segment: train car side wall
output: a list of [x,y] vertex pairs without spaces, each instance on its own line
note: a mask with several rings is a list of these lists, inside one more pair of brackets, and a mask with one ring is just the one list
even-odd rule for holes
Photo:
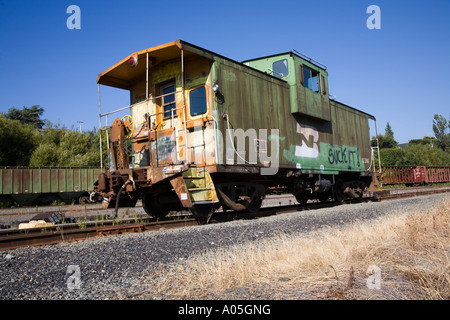
[[[219,157],[221,163],[228,165],[243,164],[242,157],[249,161],[249,148],[254,148],[254,136],[246,139],[245,151],[240,149],[236,138],[231,142],[228,129],[233,129],[235,134],[237,130],[241,130],[250,135],[252,130],[259,142],[266,147],[262,152],[272,155],[270,139],[276,139],[281,149],[285,148],[286,138],[280,139],[271,129],[283,130],[284,137],[293,124],[289,104],[289,85],[284,82],[233,62],[223,59],[216,59],[213,70],[212,79],[217,79],[220,92],[216,95],[214,108],[216,112],[215,118],[218,119],[218,127],[222,136],[223,150],[217,150],[222,153]],[[265,136],[260,136],[260,129],[267,130]],[[283,161],[279,166],[287,166],[289,162]],[[257,166],[263,166],[259,158]],[[227,119],[223,119],[223,115],[227,115]],[[239,157],[235,151],[240,151]],[[284,127],[286,130],[280,129]]]
[[11,198],[20,205],[31,205],[41,198],[52,198],[45,195],[54,195],[56,200],[68,201],[77,199],[86,192],[90,192],[94,190],[94,184],[97,180],[99,174],[104,171],[100,168],[64,167],[34,168],[32,167],[2,167],[0,170],[0,193],[1,199],[6,199]]
[[[291,112],[291,87],[287,82],[262,73],[231,61],[216,59],[212,79],[217,79],[220,85],[221,102],[216,97],[216,118],[221,120],[221,115],[226,114],[229,122],[220,120],[220,129],[224,134],[229,125],[232,129],[241,129],[245,132],[250,129],[255,129],[258,134],[260,129],[267,129],[267,136],[258,138],[263,145],[267,147],[267,155],[271,155],[271,140],[276,139],[279,147],[279,168],[301,169],[305,173],[339,174],[341,172],[361,172],[366,170],[370,163],[370,141],[368,120],[371,116],[333,100],[328,101],[330,121]],[[239,159],[234,150],[223,150],[224,163],[229,164],[239,163]],[[254,147],[247,138],[247,145],[245,151],[241,156],[248,160],[248,149]],[[229,140],[228,136],[222,134],[225,140]],[[278,134],[274,134],[273,129],[278,129]],[[259,160],[257,166],[264,166]]]

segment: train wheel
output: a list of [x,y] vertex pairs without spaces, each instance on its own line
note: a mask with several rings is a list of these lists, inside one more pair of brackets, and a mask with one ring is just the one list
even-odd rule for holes
[[301,205],[305,205],[307,204],[308,198],[307,197],[303,195],[297,194],[296,196],[295,194],[296,199]]
[[165,218],[165,217],[169,212],[169,210],[158,202],[158,195],[152,194],[144,194],[142,197],[142,204],[145,211],[149,216],[152,216],[160,220]]
[[254,198],[249,204],[247,207],[247,211],[252,212],[250,213],[255,213],[259,211],[261,207],[263,200],[260,198]]
[[214,212],[216,208],[214,204],[194,204],[192,208],[190,210],[195,218],[199,225],[208,224],[212,215]]
[[89,196],[80,196],[78,200],[79,202],[79,204],[87,204],[91,201],[89,201]]
[[318,200],[322,203],[326,203],[329,197],[330,197],[330,193],[328,192],[323,192],[325,193],[321,193],[318,197]]

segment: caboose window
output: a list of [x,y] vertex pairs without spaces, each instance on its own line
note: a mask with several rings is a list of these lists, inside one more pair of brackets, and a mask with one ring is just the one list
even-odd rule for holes
[[284,60],[277,61],[273,63],[272,68],[273,74],[274,76],[279,78],[286,77],[289,73],[288,67],[288,63],[287,59],[282,59]]
[[200,115],[206,113],[207,109],[206,91],[205,87],[200,87],[190,91],[190,95],[189,93],[190,98],[189,103],[190,101],[190,114],[191,116],[195,116]]
[[[162,91],[163,96],[162,99],[162,104],[164,112],[164,119],[172,117],[172,112],[171,110],[176,108],[175,98],[175,94],[171,94],[169,93],[175,92],[175,86],[176,85],[172,84],[163,88]],[[174,113],[174,116],[176,116],[176,113]]]
[[319,92],[319,82],[318,84],[319,78],[319,74],[317,71],[310,68],[304,65],[303,66],[303,85],[307,88],[312,90],[315,92]]

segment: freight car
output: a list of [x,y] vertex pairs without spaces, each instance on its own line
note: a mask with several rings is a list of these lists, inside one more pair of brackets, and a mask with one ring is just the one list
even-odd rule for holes
[[[99,126],[106,131],[110,156],[109,171],[100,175],[97,190],[104,195],[104,207],[134,206],[141,197],[144,208],[149,215],[162,217],[170,210],[189,209],[200,223],[206,223],[217,208],[255,211],[259,209],[267,191],[278,185],[295,195],[300,204],[315,198],[325,202],[330,196],[342,202],[346,197],[362,197],[363,191],[372,184],[370,136],[368,123],[374,116],[329,98],[328,73],[325,66],[294,51],[238,62],[180,40],[133,53],[99,75],[97,79],[100,100],[100,84],[130,91],[131,106],[102,114],[99,102]],[[125,110],[131,114],[121,118],[116,116],[111,126],[107,117]]]
[[380,183],[383,185],[404,184],[407,186],[424,185],[428,185],[436,183],[443,183],[450,182],[450,167],[448,166],[382,166],[380,172]]
[[89,203],[98,201],[99,194],[94,194],[94,184],[103,170],[96,167],[0,167],[0,203],[6,206],[12,205],[15,203],[21,206],[28,206],[40,204],[50,204],[55,201],[62,201],[66,203],[76,202],[83,203]]

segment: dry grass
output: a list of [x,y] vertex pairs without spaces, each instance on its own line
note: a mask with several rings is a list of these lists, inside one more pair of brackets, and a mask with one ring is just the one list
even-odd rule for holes
[[[141,297],[159,297],[173,299],[364,299],[450,299],[450,197],[446,197],[439,205],[432,208],[428,212],[398,213],[370,222],[360,223],[341,229],[326,228],[303,236],[289,236],[283,235],[257,242],[209,251],[191,258],[175,266],[165,266],[159,274],[153,273],[151,278],[147,278],[148,289]],[[381,281],[379,288],[368,287],[368,281],[375,279],[377,275]],[[371,265],[379,267],[381,274],[372,275]]]

